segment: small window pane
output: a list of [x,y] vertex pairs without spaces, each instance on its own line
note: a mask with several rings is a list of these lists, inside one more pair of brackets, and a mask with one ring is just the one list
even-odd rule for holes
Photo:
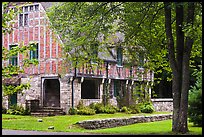
[[19,26],[23,26],[23,14],[20,14],[19,17]]
[[30,59],[38,59],[38,43],[34,45],[35,50],[31,50],[30,53]]
[[38,11],[39,9],[39,5],[35,5],[35,11]]
[[30,11],[33,11],[33,6],[30,6]]
[[[16,53],[15,55],[11,56],[9,60],[9,64],[14,65],[12,66],[17,66],[18,61],[18,57]],[[10,50],[18,45],[10,45],[9,48]]]
[[24,26],[28,25],[28,14],[24,14]]
[[25,7],[24,8],[24,12],[28,12],[28,6],[27,6]]
[[117,50],[117,61],[118,65],[122,66],[122,48],[120,46]]

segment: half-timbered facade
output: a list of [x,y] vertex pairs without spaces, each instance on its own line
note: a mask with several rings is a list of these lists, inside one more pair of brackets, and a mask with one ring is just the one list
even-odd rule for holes
[[[19,79],[22,83],[30,82],[31,86],[29,90],[23,91],[24,95],[20,93],[13,97],[16,98],[16,103],[20,105],[25,105],[26,100],[39,100],[39,105],[43,107],[61,107],[66,113],[69,108],[77,105],[81,99],[85,105],[88,105],[93,102],[102,102],[102,98],[105,93],[109,95],[111,104],[117,105],[116,96],[121,93],[125,94],[133,91],[138,82],[144,82],[150,85],[153,80],[153,72],[149,71],[145,71],[137,66],[132,66],[132,68],[126,68],[123,64],[123,60],[120,55],[112,56],[104,56],[101,53],[100,57],[105,61],[100,66],[96,66],[95,69],[88,67],[85,63],[82,67],[70,70],[69,65],[65,68],[62,64],[63,60],[62,51],[63,49],[61,45],[62,41],[57,33],[56,35],[49,26],[49,20],[46,14],[46,9],[53,3],[45,2],[35,3],[24,5],[22,8],[22,13],[16,18],[16,22],[13,26],[13,30],[11,34],[2,35],[2,45],[9,49],[13,46],[21,46],[22,44],[27,45],[34,42],[37,50],[29,52],[29,57],[37,59],[40,63],[36,66],[32,65],[28,68],[25,69],[25,74]],[[11,60],[3,62],[3,65],[13,64],[14,65],[22,66],[22,61],[25,56],[21,55],[17,55]],[[8,108],[8,102],[6,98],[4,98],[3,105]],[[117,52],[118,49],[114,49],[116,54],[122,54],[121,52]],[[104,90],[107,83],[108,93]],[[60,74],[65,72],[65,75]],[[138,75],[140,71],[140,77]]]

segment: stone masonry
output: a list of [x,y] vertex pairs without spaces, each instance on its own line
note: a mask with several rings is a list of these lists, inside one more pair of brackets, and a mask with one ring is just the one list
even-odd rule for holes
[[77,122],[76,124],[86,129],[99,129],[110,128],[119,126],[123,126],[137,123],[152,122],[155,121],[159,121],[163,120],[172,119],[172,114],[158,114],[160,115],[144,116],[135,116],[128,118],[113,118],[97,120],[88,120]]

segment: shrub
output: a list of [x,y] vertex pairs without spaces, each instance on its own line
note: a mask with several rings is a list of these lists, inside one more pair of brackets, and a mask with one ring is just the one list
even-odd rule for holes
[[141,113],[140,106],[140,104],[135,104],[137,105],[133,105],[129,106],[128,111],[128,113],[134,114]]
[[149,102],[148,102],[144,103],[144,104],[140,106],[140,109],[142,113],[150,113],[154,112],[154,108],[152,104]]
[[128,112],[128,108],[125,106],[123,106],[120,111],[123,112]]
[[104,113],[111,114],[113,114],[117,112],[116,110],[117,110],[115,106],[109,104],[105,106],[104,109]]
[[92,109],[94,109],[96,114],[100,113],[104,113],[113,114],[119,111],[119,110],[120,109],[115,106],[109,104],[105,106],[101,103],[92,103],[88,106]]
[[2,114],[6,114],[7,113],[7,109],[6,108],[2,106]]
[[105,107],[105,112],[103,113],[112,114],[116,113],[116,110],[113,108],[109,107]]
[[20,105],[21,106],[16,105],[12,105],[7,111],[7,114],[18,115],[30,115],[30,113],[29,109],[25,109],[24,107]]
[[78,110],[75,108],[70,108],[68,112],[68,114],[72,115],[76,115]]
[[191,123],[192,121],[195,126],[202,126],[202,108],[201,110],[202,106],[202,70],[200,71],[196,71],[196,80],[197,80],[195,84],[195,86],[191,87],[189,94],[189,100],[188,104],[189,102],[188,113],[189,121],[190,121]]
[[14,115],[15,113],[16,112],[12,109],[8,109],[6,114],[9,114]]
[[77,114],[82,115],[92,115],[96,114],[94,109],[92,109],[89,107],[85,107],[81,108],[80,111],[79,109]]
[[76,107],[78,110],[82,109],[84,107],[83,103],[83,99],[82,101],[81,99]]
[[88,106],[92,109],[94,109],[96,114],[101,113],[105,113],[105,108],[103,104],[101,103],[92,103]]

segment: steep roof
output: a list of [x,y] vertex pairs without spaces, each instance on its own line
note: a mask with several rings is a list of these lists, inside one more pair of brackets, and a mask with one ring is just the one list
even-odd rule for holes
[[[98,53],[98,57],[101,59],[108,61],[116,62],[117,52],[113,49],[115,48],[110,48],[104,47],[104,50],[103,51],[99,51]],[[116,44],[117,43],[124,40],[124,35],[121,33],[118,32],[114,35],[116,36],[112,35],[114,37],[111,40],[112,41]],[[48,12],[48,9],[52,6],[58,2],[32,2],[35,3],[40,3],[46,12],[47,10]],[[12,2],[18,5],[25,4],[25,2]],[[61,34],[58,34],[60,38],[63,41],[61,42],[66,41],[61,38]]]

